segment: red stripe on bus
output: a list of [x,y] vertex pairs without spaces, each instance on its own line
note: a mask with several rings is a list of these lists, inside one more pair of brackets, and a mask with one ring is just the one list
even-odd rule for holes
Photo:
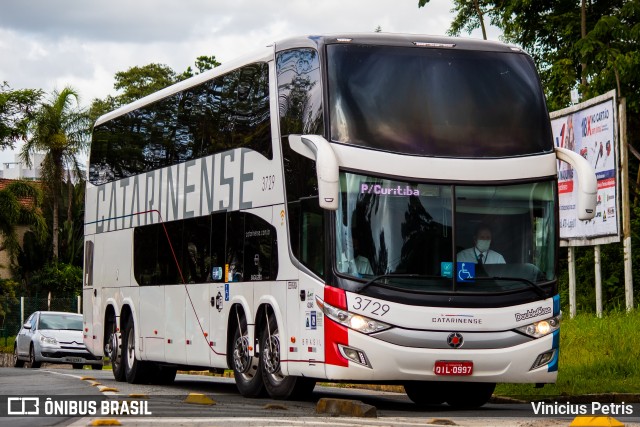
[[[348,345],[348,332],[347,328],[331,320],[326,316],[324,316],[325,352],[325,364],[347,367],[349,362],[340,354],[337,344]],[[324,301],[333,306],[341,309],[346,310],[346,295],[344,290],[328,286],[324,287]]]

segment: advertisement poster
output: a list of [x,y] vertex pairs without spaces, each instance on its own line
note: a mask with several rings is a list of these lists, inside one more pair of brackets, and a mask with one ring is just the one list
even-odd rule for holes
[[594,239],[610,236],[617,237],[614,241],[618,241],[619,237],[617,198],[617,188],[618,178],[617,157],[616,106],[612,91],[610,93],[578,105],[550,114],[555,145],[578,153],[588,161],[595,170],[598,184],[596,212],[595,217],[588,221],[577,220],[576,199],[577,177],[569,164],[558,160],[558,183],[560,211],[560,239],[583,241],[579,244],[599,244]]

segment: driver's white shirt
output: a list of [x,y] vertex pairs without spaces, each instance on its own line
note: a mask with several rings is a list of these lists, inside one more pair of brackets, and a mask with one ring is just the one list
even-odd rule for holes
[[[477,248],[473,247],[460,251],[457,255],[457,262],[465,262],[477,264],[479,255],[481,253]],[[483,258],[482,260],[483,264],[506,264],[505,260],[502,255],[490,249],[487,252],[483,253]]]
[[349,260],[343,253],[342,258],[342,267],[346,266],[344,273],[345,272],[354,275],[365,274],[372,275],[373,271],[371,265],[369,261],[366,257],[359,255],[355,257],[355,261],[354,259]]

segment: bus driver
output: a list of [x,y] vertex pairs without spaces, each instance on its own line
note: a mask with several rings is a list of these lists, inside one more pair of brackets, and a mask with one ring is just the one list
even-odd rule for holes
[[467,262],[479,264],[504,264],[505,260],[502,255],[490,249],[492,235],[491,230],[486,224],[480,224],[476,229],[474,236],[474,247],[460,251],[457,255],[457,262]]

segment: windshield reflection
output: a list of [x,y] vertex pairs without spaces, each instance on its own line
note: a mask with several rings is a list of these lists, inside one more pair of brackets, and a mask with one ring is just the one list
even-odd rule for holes
[[401,182],[348,173],[341,173],[341,196],[336,217],[336,236],[335,263],[338,273],[363,280],[366,286],[374,285],[430,292],[499,292],[532,289],[539,293],[538,284],[555,279],[555,221],[554,213],[555,187],[551,181],[502,186],[456,186]]

